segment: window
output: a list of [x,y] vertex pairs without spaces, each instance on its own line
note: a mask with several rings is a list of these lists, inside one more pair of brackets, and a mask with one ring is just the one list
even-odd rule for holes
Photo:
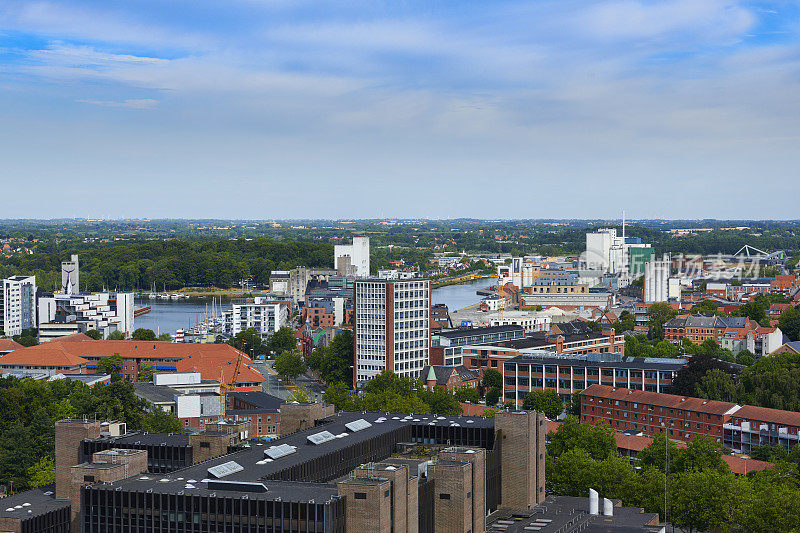
[[450,494],[446,493],[441,493],[440,492],[439,497],[441,500],[450,500],[451,498]]
[[366,498],[366,493],[364,492],[355,492],[354,495],[354,499],[358,499],[365,500]]
[[92,475],[84,475],[84,482],[93,482],[95,481],[95,477]]

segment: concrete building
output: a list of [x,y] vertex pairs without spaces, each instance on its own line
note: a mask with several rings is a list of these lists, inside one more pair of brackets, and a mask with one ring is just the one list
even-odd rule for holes
[[24,330],[37,328],[36,309],[36,294],[37,290],[35,276],[14,276],[0,281],[0,331],[7,336],[20,335]]
[[554,390],[567,402],[571,395],[598,384],[622,387],[628,387],[632,389],[659,392],[669,386],[679,370],[687,363],[687,359],[673,359],[628,357],[612,354],[596,354],[569,356],[567,357],[544,351],[536,352],[532,351],[505,361],[500,369],[503,376],[503,402],[510,402],[517,407],[521,407],[527,394],[533,391],[550,389]]
[[457,366],[462,364],[462,347],[468,345],[475,345],[522,338],[525,332],[523,327],[514,325],[473,328],[467,327],[439,332],[431,337],[430,364],[434,365]]
[[669,301],[669,293],[670,286],[669,281],[671,270],[671,262],[667,256],[661,261],[650,261],[645,263],[644,274],[644,299],[645,303],[656,303]]
[[254,328],[258,331],[261,337],[265,339],[288,323],[290,301],[278,301],[264,297],[251,298],[232,300],[230,309],[224,312],[225,329],[228,334],[234,336],[247,329]]
[[120,331],[128,338],[134,330],[134,293],[105,292],[80,294],[76,293],[56,293],[42,296],[38,300],[38,322],[40,343],[66,336],[93,330],[101,331],[104,338],[114,331]]
[[362,278],[366,278],[370,276],[370,246],[368,237],[354,237],[352,245],[336,245],[334,248],[334,269],[342,276],[356,276]]
[[72,255],[71,260],[62,262],[61,265],[61,292],[65,294],[71,295],[80,293],[79,276],[79,260],[78,255]]
[[388,369],[401,376],[419,377],[423,367],[429,364],[430,336],[430,282],[426,280],[384,280],[372,278],[356,281],[354,291],[354,383],[361,385],[384,370]]

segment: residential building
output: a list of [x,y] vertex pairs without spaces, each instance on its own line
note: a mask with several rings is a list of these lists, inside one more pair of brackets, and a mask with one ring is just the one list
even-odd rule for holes
[[728,421],[724,425],[724,438],[723,445],[739,453],[750,454],[754,446],[782,446],[788,453],[800,443],[800,413],[754,406],[745,405],[733,412]]
[[12,276],[0,281],[0,333],[10,336],[19,335],[25,330],[37,328],[36,313],[36,295],[37,289],[35,276]]
[[759,356],[767,355],[781,346],[783,338],[781,330],[775,327],[766,328],[745,317],[729,317],[694,315],[683,315],[672,318],[664,324],[664,339],[678,344],[685,338],[698,345],[707,340],[711,340],[730,350],[735,354],[746,349]]
[[778,355],[783,353],[796,354],[800,354],[800,341],[792,341],[785,343],[780,346],[768,355]]
[[499,326],[512,325],[522,327],[525,333],[529,333],[547,331],[551,328],[552,315],[547,312],[543,311],[505,310],[501,317],[498,312],[486,317],[490,326]]
[[629,357],[613,354],[596,354],[565,356],[546,351],[532,351],[504,361],[500,369],[503,376],[503,402],[510,402],[516,407],[522,406],[525,398],[530,391],[553,389],[567,402],[573,394],[598,384],[613,386],[623,386],[639,390],[658,392],[669,386],[677,373],[688,362],[684,359]]
[[480,377],[478,373],[470,370],[462,365],[453,366],[433,365],[423,367],[421,374],[426,387],[430,390],[439,387],[449,391],[453,391],[462,387],[470,387],[477,388],[480,381]]
[[448,307],[444,304],[433,304],[431,307],[431,324],[432,330],[437,331],[448,328],[452,328],[453,326]]
[[770,283],[770,291],[773,293],[778,293],[788,295],[800,288],[800,280],[794,275],[776,275],[774,279]]
[[271,299],[264,297],[257,297],[253,298],[231,300],[231,309],[225,311],[224,316],[226,333],[234,336],[247,329],[253,328],[257,330],[261,337],[265,339],[288,323],[290,302]]
[[[154,378],[154,382],[138,381],[134,383],[135,394],[149,402],[152,409],[160,409],[175,416],[182,424],[185,431],[204,431],[206,425],[218,422],[223,416],[219,387],[217,383],[216,391],[208,390],[191,392],[166,385],[160,384]],[[201,377],[199,372],[168,374],[171,380],[184,385],[200,385]]]
[[119,331],[129,338],[134,330],[134,293],[105,292],[103,293],[54,293],[41,296],[38,300],[38,315],[39,341],[44,342],[66,336],[97,329],[106,337],[114,331]]
[[431,337],[430,360],[430,365],[458,366],[462,364],[462,347],[468,345],[490,344],[508,340],[523,338],[525,331],[523,327],[515,325],[505,325],[477,328],[462,328],[441,331]]
[[280,422],[281,416],[281,407],[284,402],[282,399],[260,391],[248,391],[244,392],[231,392],[226,395],[226,417],[239,421],[246,421],[249,425],[249,434],[254,437],[264,437],[276,438],[282,434]]
[[351,245],[338,245],[334,246],[334,267],[340,276],[354,276],[362,278],[366,278],[370,276],[370,246],[368,237],[354,237]]
[[430,282],[426,280],[384,280],[374,278],[356,281],[354,291],[354,383],[361,385],[382,371],[388,369],[401,376],[419,377],[423,367],[429,364],[430,336]]
[[640,431],[646,435],[665,434],[671,439],[688,441],[697,436],[709,436],[722,444],[724,434],[723,427],[726,422],[740,407],[733,403],[702,399],[627,388],[595,384],[585,389],[581,394],[581,421],[590,423],[605,422],[614,429]]
[[0,341],[0,357],[20,348],[23,348],[24,346],[16,342],[12,339],[8,338],[2,338]]

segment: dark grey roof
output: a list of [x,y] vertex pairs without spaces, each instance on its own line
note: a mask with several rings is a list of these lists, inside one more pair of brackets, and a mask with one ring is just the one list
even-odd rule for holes
[[[413,415],[360,412],[340,412],[327,419],[324,425],[297,432],[267,444],[257,443],[246,449],[195,465],[167,474],[136,476],[101,486],[110,490],[120,486],[125,490],[151,490],[159,492],[171,492],[184,490],[188,493],[205,495],[215,491],[205,487],[200,481],[209,477],[208,469],[234,460],[244,469],[226,476],[223,481],[256,482],[286,469],[326,455],[336,450],[345,449],[406,425],[431,425],[448,427],[455,422],[463,427],[477,428],[494,426],[494,418],[432,415],[428,414]],[[266,449],[270,446],[285,444],[296,447],[296,452],[269,462],[264,462]],[[319,445],[308,444],[307,436],[326,430],[335,435],[347,433],[347,435]],[[300,495],[301,499],[311,498],[324,502],[324,495],[314,496],[314,489],[327,494],[324,484],[298,484],[293,485],[306,487]],[[358,432],[352,432],[344,425],[359,419],[364,419],[372,425]],[[279,489],[259,496],[268,498],[285,495],[283,481]],[[185,485],[188,479],[198,480],[194,488],[186,489]],[[334,487],[331,494],[336,492]]]
[[134,432],[118,437],[102,437],[98,439],[92,439],[90,440],[105,441],[127,445],[159,446],[161,445],[174,446],[189,446],[189,439],[188,435],[182,434],[170,434],[150,432]]
[[463,365],[452,366],[436,365],[427,365],[421,369],[420,375],[423,380],[427,378],[430,368],[433,368],[437,384],[442,386],[446,385],[453,371],[457,372],[462,381],[469,381],[479,379],[478,373],[468,369]]
[[677,371],[689,361],[685,359],[633,357],[607,353],[597,353],[582,355],[563,356],[552,352],[539,353],[523,354],[505,361],[504,364],[514,363],[519,364],[545,364],[550,365],[592,367],[615,368],[627,368],[647,370]]
[[171,403],[175,401],[174,398],[176,391],[168,386],[159,385],[155,385],[149,382],[135,382],[134,385],[136,395],[152,403]]
[[[41,515],[58,509],[71,507],[69,499],[55,499],[55,489],[53,485],[49,485],[38,488],[14,494],[10,496],[0,499],[0,518],[17,518],[22,520]],[[17,505],[22,507],[16,510]],[[14,510],[8,511],[9,507]]]
[[522,331],[524,327],[516,325],[503,325],[497,326],[471,328],[462,328],[442,331],[436,334],[440,337],[443,337],[451,339],[455,338],[466,337],[477,335],[483,335],[495,333],[512,332]]
[[232,392],[228,393],[229,397],[237,398],[243,401],[253,405],[258,408],[273,410],[277,412],[285,400],[261,391],[243,391],[239,392]]
[[[538,531],[542,533],[571,533],[579,531],[597,533],[657,532],[662,529],[657,526],[647,526],[659,517],[657,513],[645,513],[641,508],[614,506],[612,516],[603,516],[603,497],[601,493],[599,505],[600,515],[589,515],[589,498],[550,495],[540,504],[527,511],[513,511],[501,510],[493,515],[493,520],[487,524],[487,531],[503,531],[507,533],[527,533],[531,531]],[[617,500],[611,500],[616,506],[621,503]]]

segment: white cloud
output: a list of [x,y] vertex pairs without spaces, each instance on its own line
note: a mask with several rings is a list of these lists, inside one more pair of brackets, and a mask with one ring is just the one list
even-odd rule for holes
[[146,110],[153,109],[159,104],[158,100],[146,98],[140,99],[128,99],[121,101],[92,100],[90,99],[78,99],[77,102],[91,104],[106,107],[119,107],[133,109]]

